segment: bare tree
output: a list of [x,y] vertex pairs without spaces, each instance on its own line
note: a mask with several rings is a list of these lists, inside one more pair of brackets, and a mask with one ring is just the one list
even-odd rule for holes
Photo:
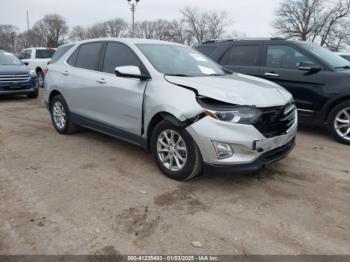
[[346,0],[346,1],[339,0],[334,7],[329,10],[329,11],[324,13],[322,18],[323,22],[320,23],[319,29],[321,41],[320,42],[321,46],[325,46],[327,42],[332,33],[337,30],[337,26],[338,28],[340,22],[341,24],[344,19],[344,18],[348,18],[350,14],[350,0]]
[[116,19],[109,20],[103,23],[106,28],[107,32],[110,37],[121,37],[126,35],[128,30],[128,23],[124,20],[120,18],[116,18]]
[[48,47],[56,47],[60,45],[64,40],[64,36],[68,33],[68,27],[65,18],[57,14],[48,14],[50,15],[46,15],[43,19],[38,21],[34,26],[32,30],[41,37]]
[[69,35],[69,39],[72,41],[77,41],[84,40],[88,38],[87,35],[86,29],[81,26],[77,25],[79,26],[74,26],[71,31]]
[[205,40],[212,39],[219,39],[223,37],[225,30],[229,23],[228,16],[226,12],[218,12],[214,10],[209,12],[203,12],[196,8],[190,7],[188,6],[181,10],[182,17],[183,15],[182,21],[186,24],[187,30],[187,35],[196,40],[195,43],[201,43]]
[[143,38],[150,39],[154,37],[155,31],[155,25],[153,21],[145,21],[141,22],[135,23],[135,37],[139,38]]
[[199,9],[188,6],[181,10],[182,17],[183,15],[183,20],[186,24],[188,28],[187,30],[191,33],[192,33],[197,42],[198,43],[202,43],[205,39],[206,41],[208,31],[207,30],[207,23],[205,15],[202,14],[199,10]]
[[310,41],[317,42],[322,46],[341,46],[342,43],[347,34],[341,31],[346,30],[346,27],[342,26],[349,19],[350,13],[350,0],[335,0],[331,1],[321,0],[284,0],[280,5],[276,13],[277,17],[273,23],[274,28],[276,29],[277,33],[288,38],[293,38],[305,41]]
[[223,35],[225,32],[225,27],[229,24],[227,12],[221,12],[211,11],[206,14],[207,27],[208,29],[208,34],[210,39],[220,39]]
[[95,38],[99,38],[106,37],[108,36],[108,32],[106,27],[104,23],[97,23],[92,26],[88,28],[87,27],[86,34],[87,39]]
[[0,25],[0,49],[2,49],[10,51],[14,51],[15,49],[16,40],[18,32],[18,28],[12,25]]

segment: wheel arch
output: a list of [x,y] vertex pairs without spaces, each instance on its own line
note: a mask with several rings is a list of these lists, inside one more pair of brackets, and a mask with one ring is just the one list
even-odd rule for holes
[[329,115],[333,108],[339,104],[348,101],[350,101],[350,93],[341,96],[336,98],[331,101],[325,106],[324,115],[324,120],[327,124],[329,116]]
[[43,72],[42,68],[39,66],[37,67],[36,67],[35,71],[36,73],[41,72]]
[[52,92],[50,93],[48,102],[49,108],[51,108],[51,104],[54,97],[58,95],[62,95],[59,91],[55,90],[52,90],[54,91],[50,91]]
[[174,125],[178,127],[180,127],[187,128],[187,127],[205,117],[205,113],[200,113],[192,118],[188,118],[182,121],[179,118],[169,112],[163,111],[162,112],[156,113],[151,119],[147,127],[146,134],[146,149],[149,150],[150,148],[152,134],[155,127],[160,121],[165,120],[169,121],[170,122]]
[[159,112],[154,115],[151,119],[147,127],[146,134],[146,149],[149,150],[150,150],[151,140],[152,134],[154,129],[158,123],[164,120],[170,121],[172,123],[177,126],[182,126],[183,124],[183,122],[182,122],[172,114],[168,112],[162,111],[164,112]]

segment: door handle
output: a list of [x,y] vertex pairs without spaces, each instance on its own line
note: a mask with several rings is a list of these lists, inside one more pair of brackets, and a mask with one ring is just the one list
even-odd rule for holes
[[69,72],[68,71],[64,71],[62,74],[66,76],[70,75],[69,74]]
[[278,77],[279,77],[279,74],[272,72],[267,72],[263,75],[267,76]]
[[97,83],[101,84],[105,84],[106,82],[106,80],[102,79],[98,80],[97,79]]

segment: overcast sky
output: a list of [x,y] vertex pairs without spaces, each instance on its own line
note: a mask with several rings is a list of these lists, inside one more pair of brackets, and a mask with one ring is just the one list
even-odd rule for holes
[[[210,10],[227,11],[233,22],[233,27],[228,30],[234,30],[245,34],[250,37],[269,36],[274,32],[270,25],[274,16],[274,12],[280,0],[141,0],[137,10],[136,21],[141,20],[151,20],[160,18],[167,19],[180,18],[179,10],[187,5],[196,6],[206,10]],[[80,25],[85,26],[108,19],[117,17],[121,17],[130,22],[130,11],[126,0],[23,0],[12,0],[6,1],[2,0],[0,12],[0,24],[14,24],[22,30],[26,29],[26,10],[29,9],[30,23],[31,25],[48,13],[58,13],[64,16],[67,20],[69,26]]]

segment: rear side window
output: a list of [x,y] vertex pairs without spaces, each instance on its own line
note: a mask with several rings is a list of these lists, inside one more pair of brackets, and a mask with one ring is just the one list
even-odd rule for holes
[[77,48],[67,61],[68,64],[72,66],[76,66],[76,63],[79,51],[79,48]]
[[80,68],[92,70],[96,70],[97,71],[100,58],[100,55],[103,44],[102,42],[94,42],[96,43],[92,43],[84,44],[80,46],[76,61],[75,66]]
[[225,54],[219,62],[223,65],[232,65],[251,66],[258,66],[259,52],[260,46],[258,45],[235,45],[230,48]]
[[70,50],[73,46],[74,45],[67,45],[62,47],[61,47],[57,49],[57,50],[53,56],[50,62],[51,64],[56,62]]
[[108,43],[105,53],[104,61],[103,66],[103,72],[114,74],[115,70],[116,67],[121,66],[137,66],[141,68],[141,63],[139,59],[133,51],[127,46],[123,44],[119,43]]
[[53,49],[37,49],[35,55],[36,58],[39,59],[48,59],[52,58],[55,53],[55,50]]
[[210,57],[211,54],[215,51],[216,47],[214,46],[200,46],[196,48],[198,51],[204,54],[209,57]]

